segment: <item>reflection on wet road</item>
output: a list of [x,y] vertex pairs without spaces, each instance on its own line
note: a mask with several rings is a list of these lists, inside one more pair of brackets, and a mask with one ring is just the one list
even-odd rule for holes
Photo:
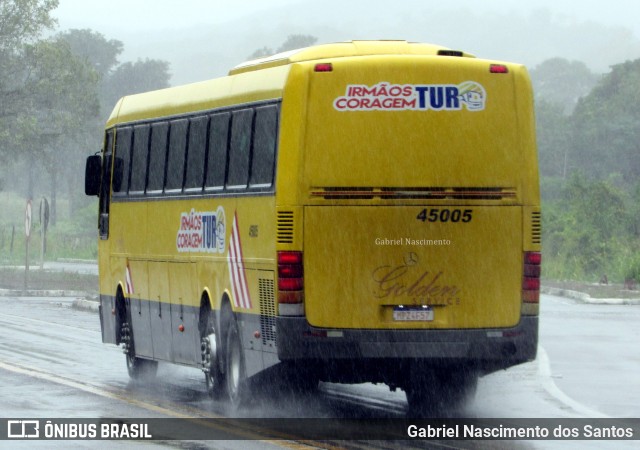
[[[274,418],[328,418],[353,419],[405,418],[408,411],[403,390],[392,392],[384,385],[345,385],[322,383],[318,390],[302,394],[291,392],[283,382],[272,379],[255,383],[251,403],[234,413],[225,402],[214,401],[207,396],[204,378],[200,370],[161,363],[156,379],[133,383],[128,377],[122,352],[118,347],[102,345],[98,318],[95,313],[73,309],[69,298],[22,298],[0,297],[0,337],[1,407],[12,415],[23,417],[143,417],[147,418],[168,417],[210,418],[223,417]],[[461,411],[443,411],[445,417],[498,417],[502,418],[551,417],[582,417],[586,411],[600,411],[600,402],[592,402],[582,410],[584,403],[579,390],[569,389],[575,402],[571,404],[549,390],[544,377],[553,378],[556,367],[566,370],[567,366],[553,360],[560,351],[550,338],[557,340],[562,327],[550,329],[546,323],[542,328],[541,343],[547,348],[551,363],[544,371],[539,366],[540,360],[481,378],[476,398]],[[237,441],[237,448],[246,448],[248,442],[259,448],[285,444],[267,443],[246,435],[247,430],[238,430],[238,439],[255,439],[250,441]],[[558,305],[554,299],[547,308],[555,315],[572,313],[576,305]],[[428,448],[424,442],[402,441],[394,444],[409,447]],[[608,402],[603,407],[609,415],[615,415],[616,407]],[[516,444],[524,448],[538,443],[511,442],[510,449]],[[464,448],[484,448],[486,440]],[[561,354],[561,361],[566,361],[568,354]],[[428,446],[440,445],[431,441]],[[314,443],[320,447],[328,444]]]

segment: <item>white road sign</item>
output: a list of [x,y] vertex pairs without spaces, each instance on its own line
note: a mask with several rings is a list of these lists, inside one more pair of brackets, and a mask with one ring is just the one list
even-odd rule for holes
[[29,237],[30,235],[32,219],[32,205],[31,200],[28,200],[26,207],[25,216],[25,233],[26,237]]

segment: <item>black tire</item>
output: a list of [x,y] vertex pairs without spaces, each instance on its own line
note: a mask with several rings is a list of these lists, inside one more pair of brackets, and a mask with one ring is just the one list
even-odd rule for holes
[[225,388],[224,375],[220,368],[219,357],[217,334],[215,328],[215,317],[213,313],[209,308],[202,309],[200,336],[201,334],[201,351],[206,385],[208,394],[215,399],[219,399],[223,395]]
[[227,332],[225,342],[225,370],[226,392],[232,408],[236,410],[246,402],[249,396],[249,386],[246,374],[244,355],[238,325],[236,319],[232,316],[227,328]]
[[130,378],[137,381],[153,379],[156,375],[157,371],[158,363],[159,362],[136,357],[134,355],[126,354],[126,360],[127,368]]
[[135,343],[133,329],[131,325],[131,313],[128,299],[126,301],[119,291],[117,301],[125,302],[126,307],[124,320],[121,321],[121,336],[120,340],[123,344],[125,353],[127,370],[130,378],[137,381],[150,379],[154,378],[157,372],[158,361],[149,360],[137,357],[135,353]]

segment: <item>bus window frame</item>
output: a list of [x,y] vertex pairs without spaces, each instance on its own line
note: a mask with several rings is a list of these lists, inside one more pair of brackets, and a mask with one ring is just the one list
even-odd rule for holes
[[[113,175],[109,185],[112,193],[110,201],[116,202],[129,201],[156,200],[197,196],[202,197],[219,197],[253,195],[274,195],[277,175],[282,98],[243,104],[171,116],[162,116],[157,118],[128,122],[114,125],[111,129],[114,133],[113,166]],[[258,108],[274,107],[276,112],[274,124],[275,130],[273,138],[274,144],[270,183],[251,184],[255,139],[255,128]],[[231,147],[233,114],[245,110],[251,110],[251,124],[248,148],[249,152],[247,163],[246,185],[229,185],[229,170]],[[203,180],[202,187],[185,188],[191,121],[203,117],[207,120],[204,156]],[[167,189],[168,173],[170,169],[170,149],[172,130],[172,124],[179,121],[186,123],[185,148],[182,169],[182,184],[180,188]],[[146,126],[148,131],[145,188],[144,192],[130,191],[134,138],[134,127]],[[154,134],[154,130],[159,129],[167,126],[165,145],[162,189],[149,190],[149,175]],[[129,134],[129,171],[124,175],[125,161],[117,155],[117,138],[119,133]],[[217,176],[224,175],[224,185],[217,184],[212,186],[213,182],[208,180],[215,156],[224,156],[224,173],[219,170]],[[219,142],[224,148],[216,149],[216,155],[212,154],[214,136],[211,135],[216,118],[225,123],[226,134]],[[119,176],[123,178],[128,177],[127,192],[114,190]]]

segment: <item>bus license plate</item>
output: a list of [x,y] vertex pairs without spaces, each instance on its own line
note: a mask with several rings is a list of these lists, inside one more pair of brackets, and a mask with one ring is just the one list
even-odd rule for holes
[[393,311],[393,317],[394,321],[434,321],[434,310],[430,308],[425,308],[419,307],[415,308],[403,307],[395,307]]

